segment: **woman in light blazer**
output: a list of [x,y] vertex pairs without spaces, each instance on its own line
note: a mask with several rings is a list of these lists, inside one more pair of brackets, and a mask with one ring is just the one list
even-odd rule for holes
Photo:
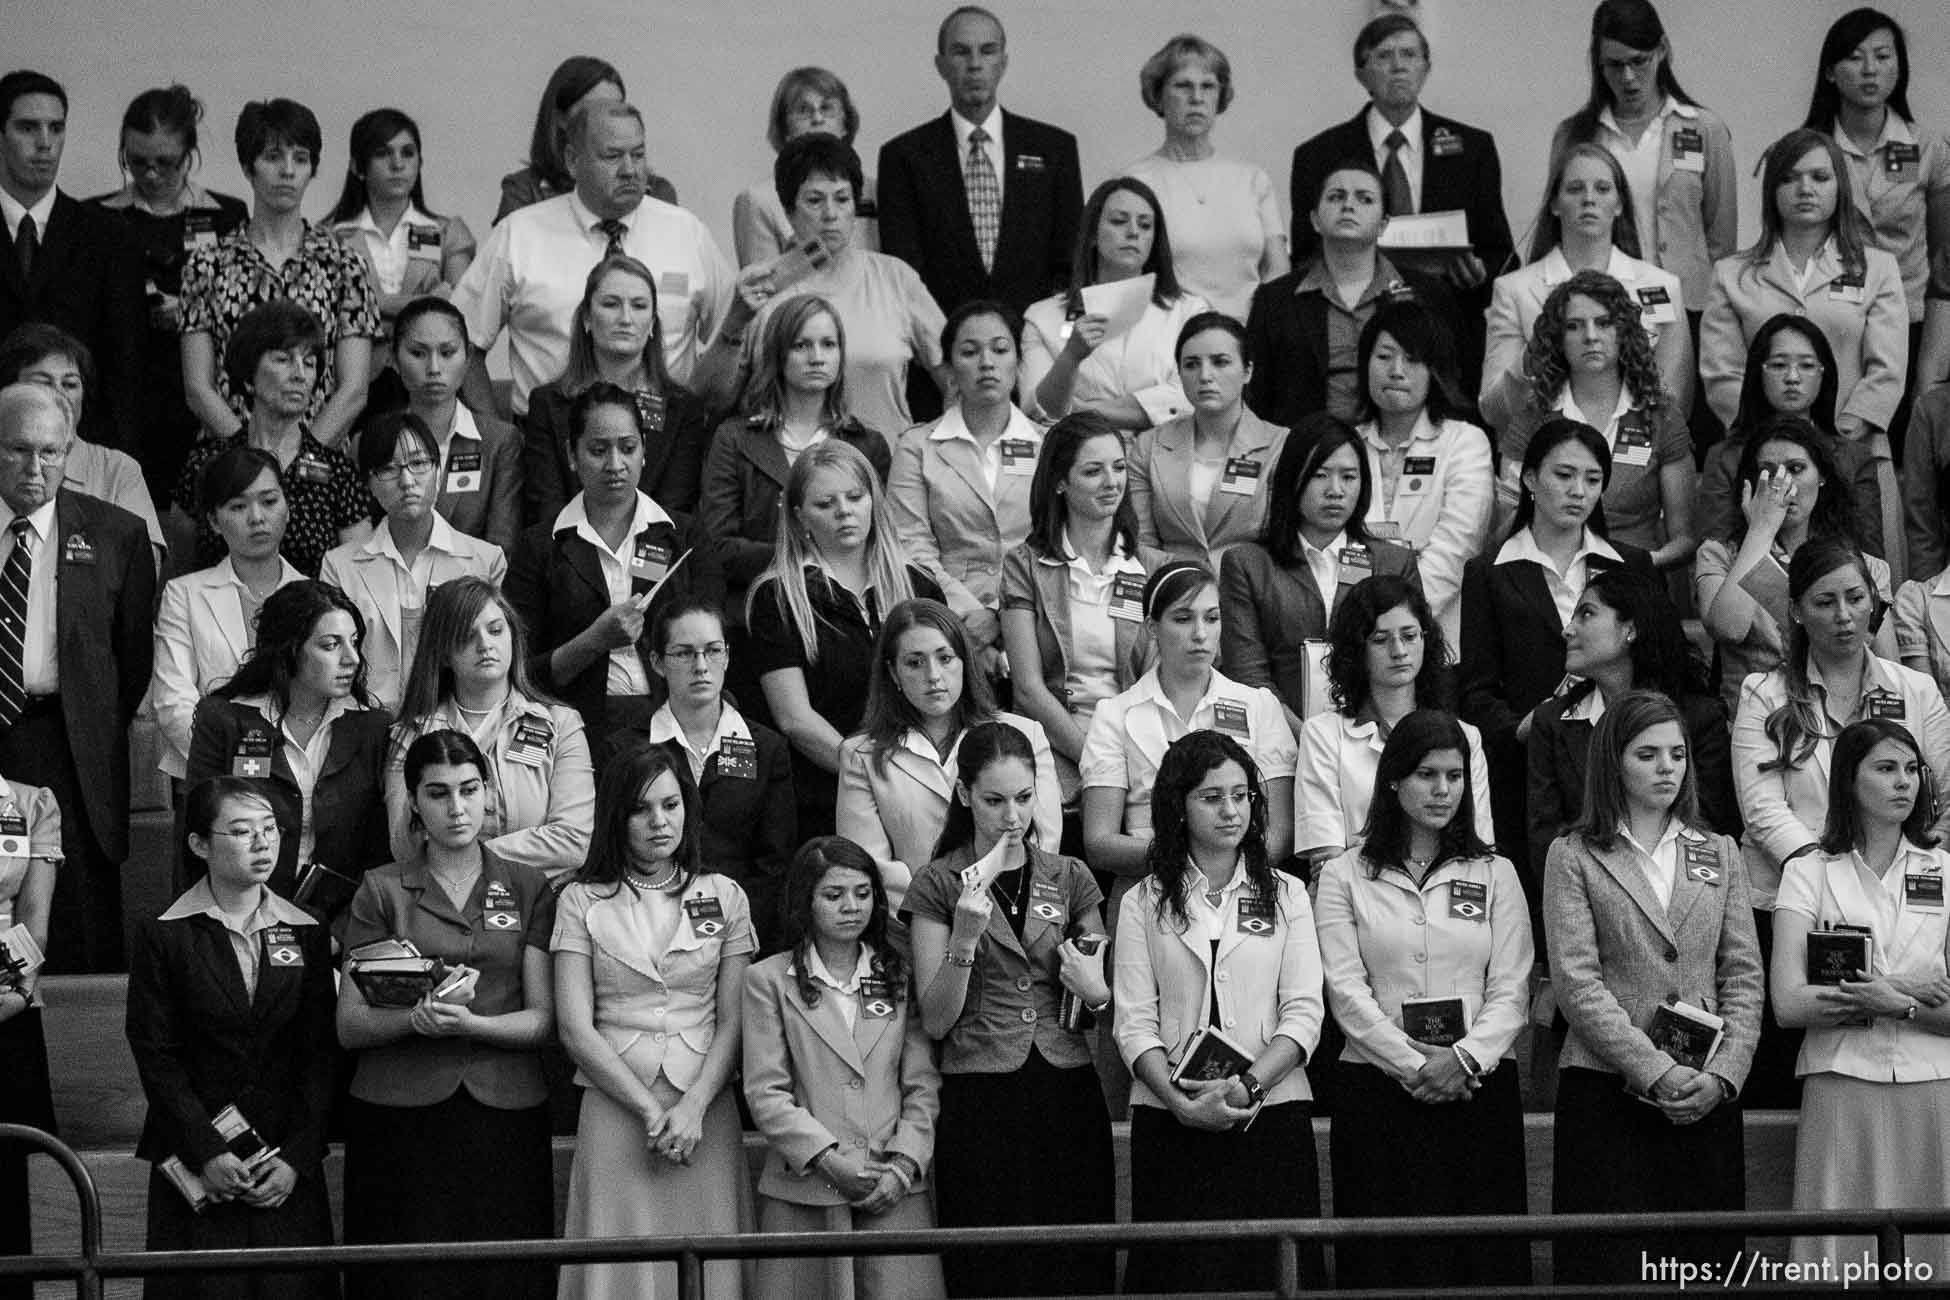
[[[1744,1209],[1745,1177],[1741,1093],[1759,1034],[1765,981],[1742,866],[1732,839],[1707,833],[1698,823],[1696,787],[1683,719],[1670,700],[1653,692],[1629,692],[1609,704],[1592,735],[1583,820],[1549,851],[1543,905],[1552,984],[1570,1030],[1560,1057],[1551,1208],[1558,1213],[1687,1213]],[[1556,1247],[1556,1283],[1602,1284],[1637,1278],[1645,1250],[1694,1261],[1731,1259],[1743,1243],[1736,1237],[1563,1239]],[[1688,1063],[1658,1021],[1660,1008],[1674,1000],[1722,1020],[1723,1039]]]
[[1904,666],[1933,677],[1940,689],[1950,691],[1950,568],[1927,581],[1910,580],[1897,590],[1893,607],[1893,620],[1901,661]]
[[966,625],[982,673],[993,676],[1000,663],[1001,572],[1004,558],[1028,536],[1030,486],[1042,440],[1041,429],[1012,404],[1019,356],[1020,321],[999,303],[979,299],[957,309],[942,329],[942,351],[960,397],[936,422],[902,433],[894,451],[887,489],[897,537],[910,562],[940,583],[946,603]]
[[989,720],[1010,725],[1027,737],[1034,755],[1037,791],[1034,816],[1039,842],[1055,847],[1061,836],[1061,802],[1053,757],[1044,729],[1031,719],[996,710],[986,678],[972,669],[971,648],[962,623],[940,602],[918,598],[896,605],[879,628],[861,731],[841,745],[835,824],[838,833],[862,846],[879,862],[888,893],[898,911],[914,874],[932,858],[954,796],[956,751],[970,727]]
[[1174,354],[1191,412],[1139,435],[1131,453],[1129,491],[1142,545],[1165,550],[1174,558],[1194,560],[1216,570],[1227,547],[1260,535],[1268,508],[1268,481],[1288,431],[1256,417],[1245,403],[1245,389],[1253,371],[1244,326],[1217,311],[1194,315],[1179,334]]
[[196,703],[232,675],[256,642],[256,612],[268,594],[305,576],[280,555],[289,510],[276,457],[257,449],[238,447],[207,461],[198,479],[198,507],[226,544],[227,555],[213,566],[169,579],[162,592],[154,629],[154,663],[148,701],[160,734],[159,767],[176,784],[184,780]]
[[459,577],[480,577],[498,585],[508,568],[501,548],[458,531],[435,510],[440,449],[426,424],[408,411],[385,412],[370,421],[358,444],[358,464],[385,516],[368,539],[329,550],[320,565],[321,580],[340,587],[359,607],[367,629],[362,649],[367,659],[370,691],[388,710],[397,711],[418,643],[428,601],[437,586]]
[[[798,850],[783,882],[785,950],[750,967],[744,985],[742,1080],[750,1111],[770,1147],[757,1188],[759,1231],[929,1230],[935,1226],[926,1182],[939,1106],[940,1075],[900,948],[889,940],[890,904],[873,860],[855,844],[838,836],[813,838]],[[932,1300],[945,1294],[939,1257],[865,1255],[854,1258],[768,1259],[757,1263],[757,1294],[838,1300],[855,1294]]]

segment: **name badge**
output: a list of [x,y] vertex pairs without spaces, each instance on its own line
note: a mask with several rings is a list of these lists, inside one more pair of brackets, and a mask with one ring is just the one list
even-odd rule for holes
[[1046,160],[1041,155],[1025,154],[1018,155],[1015,166],[1016,170],[1023,171],[1034,171],[1039,172],[1045,170],[1047,166]]
[[721,742],[717,753],[719,774],[723,777],[750,780],[757,779],[757,747],[754,739],[747,737],[727,736]]
[[327,484],[331,477],[330,467],[321,459],[308,453],[300,455],[293,465],[293,471],[301,482],[316,484]]
[[666,401],[662,394],[638,390],[634,394],[640,424],[645,433],[661,433],[665,429],[666,413]]
[[450,450],[445,490],[450,493],[470,493],[478,491],[481,486],[483,456],[479,446],[464,449],[456,447]]
[[630,566],[633,590],[638,594],[648,590],[665,577],[669,570],[672,556],[670,547],[660,543],[647,535],[640,538],[631,559]]
[[1886,146],[1884,156],[1884,169],[1887,174],[1897,177],[1906,173],[1913,177],[1920,164],[1920,146],[1915,143],[1892,142]]
[[1046,900],[1038,900],[1031,906],[1030,911],[1035,917],[1047,923],[1057,923],[1063,920],[1065,910],[1057,903]]
[[880,1020],[892,1019],[896,1009],[891,982],[883,979],[868,978],[862,980],[859,986],[860,1012],[865,1018]]
[[186,213],[182,245],[185,252],[192,252],[199,248],[215,247],[218,241],[214,214],[207,211],[191,211]]
[[1900,721],[1906,719],[1906,705],[1901,696],[1883,689],[1875,689],[1867,693],[1864,701],[1867,718],[1886,718]]
[[1941,875],[1906,873],[1904,883],[1906,901],[1913,906],[1939,910],[1943,908],[1945,900],[1945,882]]
[[1249,738],[1249,718],[1245,705],[1239,702],[1220,699],[1213,704],[1213,728],[1219,732],[1242,738]]
[[1704,140],[1702,131],[1691,128],[1683,128],[1674,132],[1672,139],[1672,170],[1700,173],[1704,173]]
[[274,967],[289,969],[303,969],[304,957],[294,927],[280,925],[268,928],[265,932],[265,953],[267,962]]
[[96,550],[85,533],[76,532],[69,535],[64,543],[61,560],[63,564],[71,564],[83,566],[93,566],[97,564],[98,558]]
[[999,444],[1002,473],[1020,476],[1033,474],[1037,456],[1037,446],[1032,440],[1003,438]]
[[1260,937],[1270,937],[1276,929],[1273,899],[1253,894],[1240,894],[1237,905],[1237,933]]
[[1264,470],[1261,461],[1248,457],[1229,457],[1225,463],[1220,489],[1231,494],[1245,496],[1254,495]]
[[488,930],[496,932],[511,932],[520,928],[520,921],[516,900],[511,889],[504,882],[490,881],[485,890],[483,923]]
[[1865,273],[1839,275],[1830,282],[1829,295],[1832,300],[1854,304],[1864,303],[1866,279]]
[[1338,585],[1349,585],[1357,583],[1371,576],[1373,572],[1373,558],[1369,547],[1356,543],[1350,543],[1343,546],[1339,553]]
[[552,746],[553,732],[552,723],[534,719],[525,719],[517,723],[505,753],[509,761],[539,769],[546,763]]
[[685,271],[666,271],[658,277],[657,291],[659,298],[688,298],[690,290],[689,277]]
[[1436,471],[1437,459],[1432,456],[1421,456],[1419,457],[1405,457],[1402,466],[1402,474],[1408,477],[1433,475]]
[[1620,420],[1612,452],[1614,463],[1643,468],[1650,467],[1653,453],[1653,439],[1642,415],[1636,411]]
[[1107,610],[1112,618],[1133,622],[1141,622],[1143,618],[1142,597],[1147,578],[1143,573],[1119,572],[1113,575]]
[[1710,843],[1699,841],[1686,841],[1684,845],[1685,874],[1688,878],[1713,887],[1720,887],[1722,873],[1716,851]]
[[437,226],[409,225],[407,233],[407,251],[410,259],[440,261],[442,254],[442,233]]
[[1448,127],[1439,127],[1430,135],[1429,146],[1431,154],[1436,157],[1450,157],[1462,155],[1464,148],[1463,141],[1460,136]]
[[1677,317],[1670,293],[1664,286],[1651,285],[1638,288],[1636,293],[1641,309],[1641,322],[1647,326],[1675,324]]
[[1487,919],[1487,888],[1484,883],[1465,880],[1451,880],[1449,888],[1449,918],[1484,923]]
[[16,813],[0,817],[0,857],[20,858],[29,856],[29,843],[25,819]]
[[266,731],[254,728],[245,732],[237,741],[233,753],[230,775],[245,778],[266,778],[271,775],[273,748],[272,738]]
[[701,938],[711,938],[720,934],[725,928],[721,901],[715,897],[696,897],[685,901],[684,907],[694,933]]

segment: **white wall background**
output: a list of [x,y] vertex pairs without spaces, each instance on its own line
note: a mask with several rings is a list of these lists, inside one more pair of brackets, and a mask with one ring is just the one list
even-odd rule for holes
[[[805,62],[829,66],[847,81],[864,119],[859,144],[869,171],[882,141],[946,106],[929,62],[936,25],[951,0],[859,0],[817,7],[752,0],[539,0],[0,0],[7,36],[0,63],[42,69],[66,83],[73,101],[62,187],[85,196],[118,186],[115,130],[125,104],[144,87],[182,79],[207,102],[202,183],[248,197],[229,142],[237,111],[249,99],[285,93],[319,114],[327,153],[306,210],[321,216],[337,196],[351,121],[365,109],[390,104],[421,122],[430,202],[486,232],[501,175],[520,163],[539,90],[553,65],[572,52],[599,52],[619,66],[651,124],[651,157],[730,250],[730,204],[737,190],[771,174],[763,121],[772,88],[785,69]],[[1080,139],[1086,189],[1158,142],[1159,124],[1139,104],[1135,74],[1150,51],[1187,28],[1218,44],[1231,57],[1238,97],[1220,127],[1220,148],[1266,167],[1284,197],[1291,146],[1364,102],[1351,73],[1351,39],[1370,12],[1369,0],[1218,0],[1202,6],[1141,0],[993,0],[1008,29],[1012,63],[1002,94],[1005,106],[1070,128]],[[1582,0],[1423,0],[1436,50],[1425,101],[1437,111],[1495,131],[1505,166],[1506,205],[1521,246],[1539,195],[1550,126],[1583,100],[1590,5]],[[1764,144],[1801,121],[1823,30],[1851,5],[1840,0],[1664,0],[1681,84],[1729,121],[1742,168],[1742,229],[1755,230],[1753,164]],[[1950,30],[1942,0],[1881,0],[1909,34],[1913,107],[1928,126],[1950,127]]]

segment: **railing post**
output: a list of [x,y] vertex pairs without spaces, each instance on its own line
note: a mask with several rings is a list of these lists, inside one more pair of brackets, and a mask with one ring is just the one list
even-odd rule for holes
[[705,1300],[702,1262],[695,1250],[687,1248],[680,1253],[676,1262],[679,1269],[678,1288],[678,1300]]
[[1886,1290],[1907,1289],[1908,1272],[1905,1256],[1905,1234],[1893,1221],[1884,1223],[1878,1231],[1878,1254],[1877,1259],[1880,1288]]
[[1275,1241],[1277,1268],[1276,1294],[1280,1300],[1296,1300],[1301,1295],[1299,1269],[1299,1242],[1292,1234],[1281,1234]]
[[101,1247],[101,1210],[99,1194],[91,1175],[77,1153],[58,1138],[32,1126],[0,1122],[0,1143],[15,1141],[44,1152],[60,1165],[74,1186],[79,1204],[82,1269],[76,1278],[77,1300],[101,1300],[103,1283],[97,1268]]

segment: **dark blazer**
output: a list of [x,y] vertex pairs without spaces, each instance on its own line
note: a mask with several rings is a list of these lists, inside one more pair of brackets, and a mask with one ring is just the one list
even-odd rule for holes
[[0,258],[0,338],[27,321],[58,324],[90,347],[98,375],[83,419],[83,435],[139,456],[142,451],[141,431],[148,414],[145,399],[145,354],[148,320],[141,252],[119,216],[58,191],[37,251],[31,284],[22,278],[17,251],[11,244]]
[[194,1172],[226,1148],[209,1121],[232,1103],[301,1175],[315,1174],[322,1160],[336,1058],[330,935],[320,924],[294,927],[303,962],[295,969],[260,959],[256,996],[248,998],[226,930],[209,916],[144,920],[134,930],[125,1029],[149,1105],[136,1155],[153,1163],[177,1155]]
[[1006,111],[1003,120],[1003,210],[992,270],[983,269],[969,212],[956,133],[947,113],[891,139],[879,152],[878,199],[881,250],[912,264],[944,313],[965,302],[983,297],[1003,301],[1020,314],[1033,302],[1067,285],[1083,196],[1076,140],[1070,132]]
[[[639,488],[683,525],[697,509],[706,449],[711,440],[713,412],[704,401],[680,385],[667,384],[663,432],[646,434]],[[569,451],[570,418],[574,399],[567,397],[556,382],[537,387],[530,395],[528,409],[521,419],[521,453],[526,524],[552,524],[557,514],[580,489]]]
[[[352,878],[391,860],[384,801],[384,777],[391,716],[384,708],[353,709],[336,718],[326,760],[314,786],[311,815],[314,840],[311,859]],[[269,883],[279,895],[290,898],[295,890],[303,806],[300,790],[284,754],[279,732],[257,707],[212,695],[197,705],[185,777],[189,786],[209,776],[232,774],[239,740],[250,730],[260,730],[273,741],[270,776],[257,779],[268,795],[282,831],[278,864]]]
[[153,661],[153,622],[156,593],[155,563],[145,526],[136,516],[114,505],[64,488],[57,493],[55,506],[57,577],[57,660],[63,717],[88,823],[107,859],[120,864],[129,854],[128,820],[130,797],[128,729],[146,691]]
[[[1305,415],[1326,409],[1330,369],[1326,300],[1319,292],[1299,290],[1313,263],[1309,260],[1255,290],[1246,327],[1254,370],[1246,395],[1253,413],[1275,425],[1289,429]],[[1394,264],[1391,254],[1382,254],[1378,270],[1391,273],[1400,284],[1374,301],[1415,296],[1452,324],[1462,318],[1454,293],[1442,278]]]
[[[436,509],[457,531],[492,543],[506,551],[512,547],[523,525],[521,506],[523,470],[521,441],[513,427],[498,418],[468,410],[479,438],[464,438],[457,432],[449,444],[447,465],[442,467]],[[461,493],[451,489],[457,456],[477,452],[480,457],[476,488]]]
[[[1586,682],[1563,696],[1547,700],[1537,708],[1528,745],[1528,777],[1527,830],[1531,862],[1543,863],[1551,843],[1582,816],[1592,723],[1565,719],[1563,715],[1596,687]],[[1717,696],[1683,694],[1677,700],[1687,734],[1690,761],[1698,788],[1700,819],[1708,829],[1738,840],[1742,827],[1731,767],[1729,721]]]

